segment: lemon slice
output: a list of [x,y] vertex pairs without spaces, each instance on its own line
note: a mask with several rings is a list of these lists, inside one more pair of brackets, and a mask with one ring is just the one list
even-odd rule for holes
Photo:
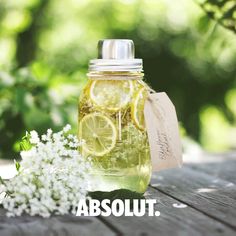
[[94,80],[91,85],[90,90],[90,97],[93,103],[97,106],[103,109],[105,109],[111,111],[117,111],[125,107],[130,101],[132,96],[133,90],[133,86],[132,81],[128,80],[122,80],[118,81],[110,80]]
[[84,116],[80,122],[79,129],[79,137],[85,140],[85,142],[82,147],[84,152],[97,156],[102,156],[108,153],[115,147],[117,136],[117,132],[116,127],[110,118],[102,114],[93,113],[85,116]]
[[134,98],[134,100],[131,106],[131,115],[134,122],[137,128],[138,128],[141,130],[145,130],[144,110],[144,107],[147,96],[148,95],[147,91],[148,90],[144,87],[139,90]]

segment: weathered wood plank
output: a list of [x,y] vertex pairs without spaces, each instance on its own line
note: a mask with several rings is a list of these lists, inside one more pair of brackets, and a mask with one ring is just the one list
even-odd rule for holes
[[89,236],[93,235],[106,236],[118,235],[115,233],[98,219],[94,217],[78,217],[73,215],[59,216],[54,216],[50,218],[46,219],[39,217],[35,217],[25,216],[13,218],[7,218],[5,215],[5,210],[0,209],[0,235],[3,236],[48,236],[52,235],[65,236]]
[[151,181],[152,186],[173,197],[192,206],[205,214],[210,216],[221,221],[230,226],[236,229],[236,187],[233,185],[229,185],[230,182],[219,179],[216,183],[215,180],[216,178],[207,174],[196,171],[186,167],[180,169],[176,169],[159,172],[154,174]]
[[108,217],[104,217],[103,220],[115,226],[123,235],[130,236],[158,236],[156,235],[168,236],[172,235],[179,236],[191,235],[192,236],[224,235],[235,236],[235,231],[221,223],[190,207],[179,209],[181,208],[174,208],[173,205],[175,203],[181,203],[175,199],[160,192],[152,188],[149,188],[146,194],[146,199],[157,199],[158,203],[154,209],[160,211],[160,216],[156,217],[155,216],[131,217],[116,217],[112,216]]
[[194,169],[195,170],[203,172],[213,176],[216,178],[215,182],[217,182],[219,178],[230,182],[236,184],[236,160],[225,160],[227,161],[217,162],[212,162],[201,164],[203,163],[188,164],[187,166]]

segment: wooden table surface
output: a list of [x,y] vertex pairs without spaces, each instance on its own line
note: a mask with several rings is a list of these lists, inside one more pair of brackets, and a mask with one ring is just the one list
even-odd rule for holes
[[[0,236],[23,236],[21,235],[48,236],[54,235],[63,236],[96,236],[125,235],[136,236],[162,235],[173,236],[177,235],[182,236],[188,235],[192,236],[201,235],[229,235],[236,236],[236,155],[231,155],[230,157],[224,158],[213,157],[211,161],[199,164],[187,164],[182,168],[163,171],[154,174],[149,187],[145,195],[146,198],[157,199],[158,203],[154,209],[160,211],[160,216],[156,217],[145,216],[141,217],[77,217],[72,215],[52,217],[48,219],[27,216],[15,218],[6,218],[4,209],[0,209]],[[184,208],[177,208],[172,205],[181,203],[188,206]]]

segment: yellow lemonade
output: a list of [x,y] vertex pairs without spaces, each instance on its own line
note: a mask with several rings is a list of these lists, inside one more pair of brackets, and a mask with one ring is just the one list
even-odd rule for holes
[[148,93],[146,84],[142,80],[143,74],[139,71],[132,72],[128,71],[106,71],[104,68],[103,71],[90,71],[88,82],[83,91],[80,97],[79,106],[79,138],[85,140],[80,151],[86,158],[90,158],[92,164],[90,186],[90,191],[110,191],[118,189],[126,189],[142,193],[145,192],[150,180],[151,172],[151,166],[148,139],[145,126],[144,113],[144,106]]

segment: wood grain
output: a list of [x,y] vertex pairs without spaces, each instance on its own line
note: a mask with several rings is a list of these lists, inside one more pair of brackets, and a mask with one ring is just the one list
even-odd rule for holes
[[171,196],[181,201],[186,203],[191,206],[209,216],[223,222],[233,228],[236,228],[236,189],[235,185],[231,185],[228,181],[217,179],[213,176],[185,167],[180,169],[169,170],[154,174],[151,181],[151,185],[157,189],[161,190],[162,192]]
[[117,235],[112,230],[105,225],[98,219],[94,217],[78,217],[73,215],[59,216],[55,216],[47,219],[39,217],[35,217],[25,216],[13,218],[7,218],[5,215],[5,210],[0,209],[0,235],[3,236],[65,236],[90,236],[94,235],[103,236],[112,236]]
[[236,184],[236,160],[226,160],[228,161],[218,162],[212,162],[201,164],[188,164],[187,166],[191,168],[200,172],[203,172],[215,177],[217,179],[222,179],[230,182]]
[[130,217],[116,217],[112,216],[108,217],[104,217],[103,220],[111,224],[119,230],[123,235],[130,236],[158,236],[156,235],[168,236],[172,235],[179,236],[191,235],[192,236],[224,235],[235,236],[235,231],[221,223],[190,207],[179,209],[181,208],[174,208],[173,205],[175,203],[181,203],[175,199],[160,192],[150,187],[146,194],[146,198],[151,199],[157,199],[158,203],[154,210],[160,211],[160,216]]

